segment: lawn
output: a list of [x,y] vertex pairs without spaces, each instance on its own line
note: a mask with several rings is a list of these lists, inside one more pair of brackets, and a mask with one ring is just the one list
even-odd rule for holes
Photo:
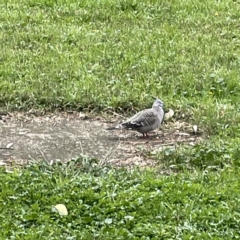
[[[83,160],[90,163],[84,168],[76,168],[83,157],[66,165],[48,166],[45,162],[21,168],[17,168],[10,173],[3,168],[0,172],[1,180],[0,203],[1,239],[240,239],[239,206],[240,193],[239,180],[240,94],[240,2],[227,0],[219,1],[208,0],[198,1],[188,0],[178,1],[134,0],[64,1],[40,0],[6,1],[2,0],[0,22],[0,111],[64,110],[93,111],[97,114],[106,114],[108,110],[119,112],[124,115],[149,106],[152,102],[152,96],[156,96],[164,100],[166,112],[171,107],[175,113],[174,120],[185,121],[198,126],[209,138],[195,146],[182,146],[152,154],[154,159],[174,174],[163,175],[159,168],[142,170],[136,169],[131,170],[92,166],[91,159]],[[68,216],[61,216],[51,211],[52,206],[60,203],[65,204],[69,212]]]

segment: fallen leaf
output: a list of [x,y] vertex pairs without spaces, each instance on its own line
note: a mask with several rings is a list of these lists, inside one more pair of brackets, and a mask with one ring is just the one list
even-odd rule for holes
[[86,119],[86,115],[84,113],[80,112],[79,114],[79,118],[82,119]]
[[63,204],[57,204],[57,205],[52,207],[52,211],[54,212],[58,212],[60,214],[58,215],[64,216],[68,215],[68,212],[66,206]]
[[169,112],[166,113],[164,117],[166,119],[164,120],[168,120],[174,116],[174,112],[173,109],[169,109]]
[[7,144],[6,148],[11,148],[13,145],[13,143],[8,143],[10,144]]
[[198,126],[197,125],[193,125],[192,127],[195,134],[196,134],[198,130]]

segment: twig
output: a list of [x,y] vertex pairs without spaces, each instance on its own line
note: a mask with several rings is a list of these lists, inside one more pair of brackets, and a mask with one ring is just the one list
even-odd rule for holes
[[80,142],[80,146],[82,155],[84,154],[83,151],[82,145],[80,140],[79,144]]
[[105,157],[105,158],[100,160],[98,165],[101,166],[105,164],[107,161],[108,163],[108,160],[113,154],[117,149],[120,144],[120,139],[117,144],[112,146],[107,153]]
[[43,151],[38,147],[37,147],[39,151],[43,157],[46,163],[47,162],[48,164],[48,160],[45,156]]
[[1,147],[0,148],[0,149],[4,149],[7,150],[5,149],[10,150],[14,150],[14,148]]
[[113,114],[113,115],[118,116],[122,118],[124,118],[124,116],[113,111],[109,110],[107,111]]

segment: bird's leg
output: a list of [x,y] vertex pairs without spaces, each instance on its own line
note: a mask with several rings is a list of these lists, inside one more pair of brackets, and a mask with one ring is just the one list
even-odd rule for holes
[[143,136],[141,137],[145,138],[146,136],[146,138],[150,136],[146,133],[143,133]]

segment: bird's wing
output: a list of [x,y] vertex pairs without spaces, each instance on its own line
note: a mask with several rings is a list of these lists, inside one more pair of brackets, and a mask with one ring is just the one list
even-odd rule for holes
[[146,109],[136,114],[132,117],[126,121],[121,124],[123,127],[128,128],[136,129],[139,128],[146,126],[150,126],[155,124],[158,119],[156,111],[153,110],[155,109]]

